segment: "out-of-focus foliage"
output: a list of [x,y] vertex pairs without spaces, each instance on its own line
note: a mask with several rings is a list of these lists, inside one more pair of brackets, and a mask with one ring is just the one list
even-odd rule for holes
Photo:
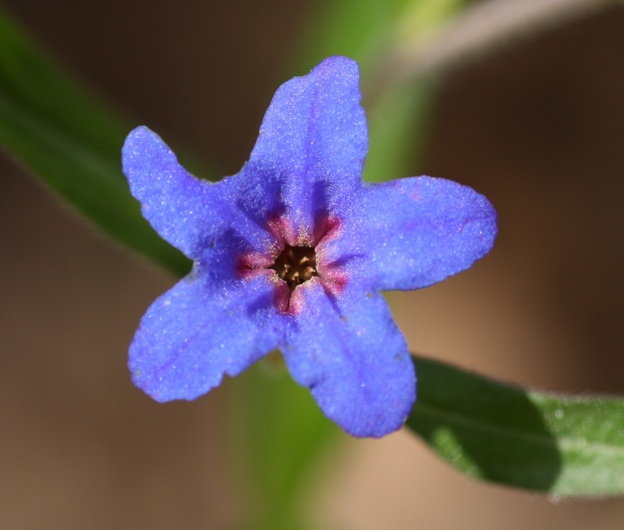
[[109,235],[177,274],[189,269],[188,261],[178,252],[158,237],[141,215],[138,203],[129,195],[127,183],[120,170],[120,148],[129,127],[110,107],[75,81],[45,54],[10,17],[0,5],[0,142],[41,180],[81,213],[92,221]]

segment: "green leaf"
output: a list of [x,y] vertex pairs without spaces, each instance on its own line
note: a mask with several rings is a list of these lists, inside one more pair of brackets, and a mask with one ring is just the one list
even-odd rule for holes
[[176,250],[162,240],[141,216],[139,204],[131,196],[120,168],[120,148],[131,127],[117,116],[107,105],[87,92],[38,48],[0,6],[0,141],[44,183],[111,236],[159,263],[178,275],[189,269],[188,261]]
[[434,84],[428,80],[404,86],[398,86],[380,96],[367,114],[370,126],[369,141],[370,147],[364,170],[363,179],[369,182],[380,182],[409,176],[414,173],[413,168],[421,165],[428,137],[428,131],[435,100]]
[[292,380],[279,354],[273,353],[269,358],[258,363],[230,383],[236,391],[232,395],[236,413],[232,415],[233,433],[232,444],[239,469],[252,483],[252,496],[253,528],[257,530],[264,528],[268,530],[304,528],[298,502],[308,490],[316,477],[316,468],[322,456],[337,442],[339,429],[323,415],[307,389],[301,387]]
[[430,444],[440,456],[466,475],[483,480],[548,493],[554,496],[604,496],[624,493],[624,400],[591,396],[570,397],[531,391],[497,382],[433,360],[417,357],[415,361],[419,380],[418,399],[407,422],[408,426]]

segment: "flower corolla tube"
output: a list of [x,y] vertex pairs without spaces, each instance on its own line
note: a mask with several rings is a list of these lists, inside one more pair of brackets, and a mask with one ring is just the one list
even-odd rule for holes
[[130,346],[129,367],[135,384],[157,401],[192,400],[220,384],[224,375],[235,376],[273,350],[279,349],[294,380],[309,389],[325,415],[354,437],[379,437],[401,428],[416,398],[416,377],[405,339],[394,322],[381,290],[419,290],[465,269],[491,249],[496,235],[496,213],[487,199],[470,188],[448,180],[424,176],[400,179],[380,184],[363,183],[361,177],[368,146],[366,116],[361,106],[357,63],[345,57],[330,57],[314,68],[308,76],[292,78],[277,90],[262,122],[259,137],[249,159],[239,173],[213,184],[190,175],[159,136],[142,125],[130,133],[123,147],[123,169],[135,198],[142,204],[142,213],[159,235],[195,262],[191,272],[152,304],[144,316]]

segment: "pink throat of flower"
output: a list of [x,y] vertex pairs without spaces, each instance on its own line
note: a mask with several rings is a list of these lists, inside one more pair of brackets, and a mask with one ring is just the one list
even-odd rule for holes
[[324,246],[339,235],[340,223],[336,218],[325,217],[316,222],[311,235],[296,237],[291,225],[284,216],[276,216],[269,221],[268,230],[274,238],[275,244],[266,252],[250,252],[242,255],[237,265],[238,272],[244,279],[266,274],[275,285],[274,304],[280,313],[295,315],[300,312],[304,304],[302,288],[312,284],[314,279],[318,280],[327,294],[334,297],[341,292],[346,284],[346,276],[339,266],[325,259]]

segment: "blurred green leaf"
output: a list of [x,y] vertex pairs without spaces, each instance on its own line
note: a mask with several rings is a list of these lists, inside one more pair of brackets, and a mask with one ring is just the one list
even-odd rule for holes
[[408,426],[430,444],[440,456],[466,475],[483,480],[546,493],[556,496],[602,496],[624,494],[624,400],[591,396],[569,397],[542,393],[500,383],[433,360],[417,357],[415,361],[419,380],[418,399],[407,422]]
[[0,142],[15,156],[31,169],[38,178],[112,237],[152,259],[176,274],[181,274],[190,268],[185,257],[162,240],[141,216],[139,204],[130,196],[126,182],[120,170],[120,148],[130,127],[99,99],[89,94],[35,45],[0,5]]
[[369,123],[369,141],[370,147],[365,166],[363,178],[369,182],[381,182],[414,175],[414,168],[420,167],[427,145],[429,123],[432,116],[435,98],[435,86],[431,80],[423,80],[406,86],[397,86],[380,96],[367,114]]
[[234,452],[239,468],[253,481],[252,500],[254,515],[253,529],[276,529],[309,528],[301,522],[298,502],[308,490],[316,477],[317,466],[329,447],[334,446],[340,432],[337,426],[325,418],[307,390],[296,384],[289,375],[279,355],[275,352],[266,360],[258,363],[231,383],[237,389],[233,397],[237,413],[232,415]]
[[303,30],[302,40],[296,63],[292,70],[293,75],[301,75],[300,69],[309,70],[328,56],[339,55],[350,57],[358,61],[363,71],[368,71],[372,62],[388,47],[392,28],[396,24],[402,10],[408,2],[407,0],[389,0],[382,2],[378,0],[344,0],[334,1],[329,0],[315,6],[315,11],[309,15],[309,26]]

